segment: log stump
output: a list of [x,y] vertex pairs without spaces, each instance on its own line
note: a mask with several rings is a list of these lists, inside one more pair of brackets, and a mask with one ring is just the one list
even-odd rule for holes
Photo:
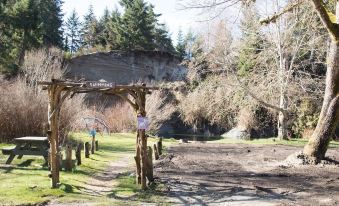
[[92,138],[91,150],[91,154],[94,154],[95,152],[95,137]]
[[99,151],[98,139],[97,141],[96,139],[95,144],[95,150],[98,151]]
[[159,158],[158,149],[157,148],[157,144],[154,144],[153,147],[154,154],[155,160],[158,160]]
[[151,146],[148,146],[147,154],[148,158],[147,176],[147,178],[149,182],[149,183],[154,182],[153,171],[153,164],[152,151],[153,153]]
[[157,143],[158,154],[159,156],[162,155],[162,138],[160,138]]
[[85,144],[85,158],[89,158],[90,154],[90,144],[91,143],[87,142]]
[[77,163],[77,165],[81,165],[81,155],[82,145],[83,144],[79,143],[76,148],[76,152],[75,152]]
[[66,155],[65,166],[65,171],[72,171],[72,146],[71,144],[67,144],[66,147],[66,152],[65,150]]

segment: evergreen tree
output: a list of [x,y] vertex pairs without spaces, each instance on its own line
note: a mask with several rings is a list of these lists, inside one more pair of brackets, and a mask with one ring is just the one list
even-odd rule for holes
[[123,7],[124,11],[123,16],[117,10],[112,12],[110,21],[108,22],[109,28],[108,46],[112,49],[135,50],[153,50],[166,51],[176,53],[174,48],[169,34],[166,27],[162,24],[159,24],[158,19],[159,15],[154,13],[154,9],[153,5],[147,3],[142,0],[122,0],[118,3]]
[[62,30],[61,32],[62,17],[61,8],[62,4],[62,0],[47,0],[43,1],[33,0],[6,0],[0,2],[0,66],[1,70],[6,70],[12,73],[15,73],[24,60],[24,55],[27,50],[44,46],[62,46]]
[[157,26],[155,30],[155,42],[156,50],[170,52],[170,53],[174,53],[176,52],[174,47],[172,43],[172,41],[167,28],[165,24],[161,24]]
[[239,46],[238,67],[238,71],[239,75],[245,75],[249,73],[256,65],[258,63],[256,59],[257,59],[258,54],[261,50],[263,45],[262,33],[261,35],[260,30],[259,16],[255,8],[253,3],[246,6],[242,8],[242,18],[240,22],[240,29],[242,34],[241,41],[241,45]]
[[185,52],[186,54],[185,59],[191,60],[193,56],[193,47],[195,43],[197,38],[196,37],[190,28],[188,32],[186,35],[184,40],[184,44],[186,47],[186,52]]
[[177,40],[176,51],[182,61],[185,58],[186,54],[186,46],[183,35],[181,28],[180,28],[178,33]]
[[111,17],[108,23],[108,39],[106,39],[107,45],[111,49],[123,49],[121,45],[124,40],[124,29],[123,24],[119,10],[117,8],[111,13]]
[[97,44],[99,37],[99,32],[98,23],[96,18],[94,14],[93,7],[94,6],[90,5],[87,13],[84,17],[83,27],[82,32],[83,30],[82,36],[83,42],[83,46],[87,48],[93,48]]
[[41,44],[41,36],[35,34],[39,28],[40,23],[39,14],[39,1],[29,0],[19,0],[17,1],[8,1],[9,5],[5,10],[5,12],[8,17],[7,27],[7,31],[9,36],[8,40],[11,48],[9,52],[11,52],[10,61],[14,67],[12,69],[17,70],[18,66],[22,64],[24,59],[25,51],[30,49],[39,47]]
[[79,19],[79,17],[75,10],[73,10],[70,16],[67,20],[66,25],[66,38],[68,42],[69,40],[69,45],[68,47],[71,53],[73,53],[77,51],[81,45],[82,44],[81,37],[81,23]]
[[154,40],[155,36],[156,16],[153,11],[153,6],[149,5],[142,0],[135,0],[133,1],[121,1],[121,4],[125,7],[125,11],[122,17],[123,26],[124,32],[121,39],[122,40],[121,44],[122,48],[125,48],[131,50],[137,49],[150,50],[155,50]]
[[40,26],[43,45],[55,46],[62,47],[62,36],[63,32],[62,30],[63,16],[62,12],[61,7],[63,3],[62,0],[47,0],[40,3],[39,14],[39,18],[41,18],[41,22]]
[[108,45],[109,35],[109,24],[111,16],[109,11],[107,7],[106,7],[103,15],[100,19],[98,27],[98,43],[103,46],[106,47]]

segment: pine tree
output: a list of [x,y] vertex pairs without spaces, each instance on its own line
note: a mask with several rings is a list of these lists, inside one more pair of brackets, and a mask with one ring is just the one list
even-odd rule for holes
[[179,56],[179,57],[182,61],[185,57],[186,55],[186,46],[183,35],[181,28],[180,28],[178,33],[177,40],[176,51]]
[[84,17],[83,27],[82,31],[83,31],[82,35],[83,43],[83,47],[88,48],[94,48],[97,43],[99,38],[98,23],[98,22],[94,14],[93,7],[94,6],[90,5],[87,13]]
[[81,23],[79,19],[79,17],[75,10],[73,10],[70,16],[67,20],[66,25],[66,38],[69,42],[69,46],[68,47],[71,53],[73,53],[77,51],[81,45],[82,44],[81,37]]
[[184,40],[184,44],[186,47],[186,55],[185,59],[191,60],[193,56],[193,47],[195,42],[197,38],[196,37],[190,28],[188,32],[186,35]]
[[118,9],[117,8],[111,13],[111,17],[108,23],[108,39],[106,39],[107,45],[109,48],[113,50],[118,49],[125,49],[121,46],[125,39],[123,23],[121,19],[121,15]]
[[169,52],[174,54],[176,52],[174,47],[172,43],[172,41],[167,28],[165,24],[160,24],[156,27],[155,32],[155,42],[156,50],[161,51]]
[[106,7],[103,15],[100,19],[98,27],[98,43],[103,46],[106,47],[108,45],[109,35],[109,24],[111,16],[109,11],[107,7]]
[[263,43],[262,35],[260,29],[259,16],[253,4],[251,4],[244,7],[242,11],[243,16],[240,22],[240,29],[242,34],[241,41],[241,45],[239,46],[238,67],[238,71],[239,75],[245,75],[249,73],[256,65],[258,63],[256,59],[257,59],[258,54],[261,50]]
[[61,7],[63,3],[62,0],[48,0],[44,1],[41,1],[39,11],[39,18],[41,18],[40,31],[42,38],[43,45],[54,46],[62,47],[62,40],[63,32],[62,30],[63,16],[62,12]]
[[148,3],[143,0],[122,0],[118,3],[123,7],[124,11],[122,16],[117,10],[112,12],[110,21],[108,22],[109,27],[108,44],[111,49],[134,50],[153,50],[166,51],[176,53],[174,48],[168,31],[166,27],[158,22],[158,18],[160,15],[154,13],[154,6]]
[[61,28],[62,22],[62,14],[61,12],[62,0],[47,0],[43,1],[33,0],[6,0],[0,2],[0,44],[1,48],[0,55],[0,64],[1,70],[6,70],[12,73],[15,73],[24,60],[24,56],[26,51],[34,48],[38,48],[44,46],[57,46],[62,47],[62,32]]
[[153,11],[153,6],[146,3],[142,0],[135,0],[133,1],[121,1],[121,3],[125,8],[125,12],[122,18],[124,32],[122,40],[122,47],[131,50],[137,49],[150,50],[154,50],[155,46],[153,41],[155,37],[156,16]]

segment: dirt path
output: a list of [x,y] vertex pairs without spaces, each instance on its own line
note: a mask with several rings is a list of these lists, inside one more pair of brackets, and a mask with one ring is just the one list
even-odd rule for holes
[[[290,166],[281,162],[289,155],[300,150],[300,147],[276,145],[266,145],[224,144],[191,143],[170,147],[168,156],[157,164],[155,173],[168,187],[168,197],[173,204],[184,205],[339,205],[339,175],[338,171],[339,167],[334,165],[306,166]],[[327,155],[338,158],[339,152],[334,150],[330,150]]]
[[[121,174],[127,171],[132,169],[130,164],[128,164],[133,155],[133,154],[124,153],[119,160],[111,162],[109,167],[105,171],[98,174],[92,177],[84,187],[80,189],[82,193],[87,194],[90,196],[99,196],[103,197],[107,195],[112,192],[112,189],[115,183],[115,179]],[[57,199],[56,199],[49,202],[48,206],[76,206],[80,205],[84,206],[91,205],[97,205],[97,203],[90,202],[86,201],[77,200],[76,202],[66,203],[62,203]]]

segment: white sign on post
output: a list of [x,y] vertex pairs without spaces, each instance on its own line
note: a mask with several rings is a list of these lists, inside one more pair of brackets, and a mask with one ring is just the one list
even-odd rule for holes
[[138,118],[137,116],[138,128],[139,129],[141,129],[148,130],[148,126],[149,122],[147,117],[143,117],[139,116]]

